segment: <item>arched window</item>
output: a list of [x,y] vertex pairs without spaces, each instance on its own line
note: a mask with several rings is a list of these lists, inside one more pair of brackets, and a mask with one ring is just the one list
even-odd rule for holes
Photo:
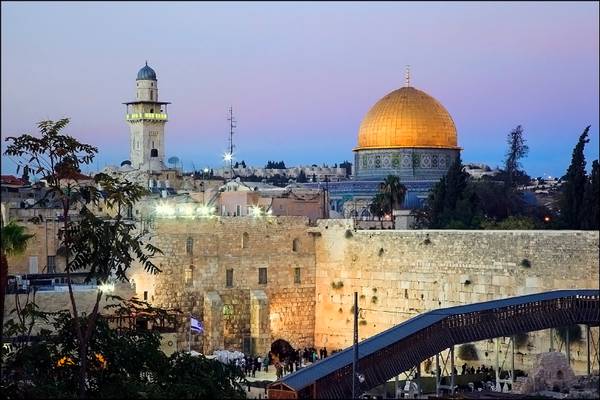
[[156,149],[151,149],[150,156],[151,157],[158,157],[158,150]]
[[153,92],[154,91],[150,90],[150,99],[153,100]]
[[188,255],[192,255],[193,253],[193,239],[192,237],[188,237],[186,243],[186,254]]
[[294,252],[298,252],[300,248],[300,240],[297,238],[296,237],[293,241],[292,246],[292,251]]
[[249,236],[250,235],[246,232],[245,231],[242,235],[242,248],[248,248]]

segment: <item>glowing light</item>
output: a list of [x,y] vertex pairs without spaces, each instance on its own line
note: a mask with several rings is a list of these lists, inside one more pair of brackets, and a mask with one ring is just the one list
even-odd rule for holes
[[203,171],[204,173],[208,173],[209,171],[209,169],[208,168],[204,168]]
[[164,217],[170,217],[174,216],[175,212],[175,211],[174,207],[167,203],[161,201],[156,205],[156,209],[155,209],[157,216]]
[[110,293],[114,292],[115,288],[115,287],[114,283],[108,283],[106,282],[98,286],[98,288],[101,292],[106,293]]
[[233,158],[233,154],[231,153],[226,152],[223,156],[223,160],[226,161],[231,161]]
[[206,205],[202,205],[198,207],[197,207],[196,211],[198,216],[203,217],[211,217],[215,211],[214,208]]
[[549,216],[545,216],[544,219],[545,222],[549,222],[550,221],[550,217]]
[[263,215],[263,211],[259,206],[255,205],[250,207],[250,214],[255,218],[261,217]]
[[179,204],[177,208],[177,214],[178,216],[187,217],[193,217],[194,215],[194,208],[192,204]]

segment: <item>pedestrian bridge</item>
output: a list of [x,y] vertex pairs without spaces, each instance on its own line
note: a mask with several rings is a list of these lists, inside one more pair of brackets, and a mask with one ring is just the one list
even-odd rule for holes
[[[382,384],[419,364],[423,361],[455,345],[489,339],[512,336],[521,333],[578,324],[596,326],[600,325],[600,290],[559,290],[434,310],[419,315],[359,343],[357,369],[365,380],[359,385],[362,392]],[[268,399],[311,398],[352,398],[352,373],[353,347],[342,351],[291,374],[268,386]]]

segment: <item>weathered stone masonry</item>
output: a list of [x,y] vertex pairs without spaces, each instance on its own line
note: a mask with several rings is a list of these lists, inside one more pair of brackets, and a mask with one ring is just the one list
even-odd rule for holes
[[[359,330],[361,339],[371,336],[420,313],[432,309],[550,290],[570,288],[598,288],[598,231],[432,231],[354,230],[351,220],[320,220],[317,226],[310,226],[305,218],[285,217],[265,219],[226,217],[212,220],[161,220],[156,223],[154,243],[166,253],[158,260],[164,272],[154,277],[138,272],[134,277],[139,297],[146,290],[149,299],[160,306],[177,307],[204,319],[205,335],[194,335],[192,348],[208,353],[221,348],[265,352],[273,340],[283,338],[295,346],[325,346],[329,349],[344,348],[352,343],[352,292],[359,291],[361,308]],[[549,349],[549,337],[547,331],[529,335],[527,345],[518,350],[517,365],[525,368],[532,364],[535,354]],[[585,369],[585,344],[573,343],[571,352],[573,365],[578,372]],[[480,362],[490,366],[494,359],[494,344],[478,343]],[[179,348],[187,348],[188,324],[183,324],[179,336]],[[259,284],[259,268],[267,268],[267,284]],[[232,287],[227,287],[227,269],[233,269]],[[294,283],[295,268],[300,268],[300,283]],[[190,255],[186,246],[190,237],[193,243]],[[598,338],[598,329],[592,330]]]
[[[192,348],[209,353],[219,348],[246,350],[250,348],[261,353],[268,351],[271,342],[280,338],[287,340],[294,346],[312,345],[314,337],[315,264],[313,235],[308,232],[308,219],[301,217],[285,217],[258,219],[247,218],[223,217],[217,219],[195,220],[158,220],[153,235],[153,243],[163,250],[165,255],[156,259],[163,272],[155,276],[139,272],[134,274],[138,296],[146,292],[149,299],[159,306],[179,308],[187,315],[191,313],[204,319],[206,335],[193,335]],[[185,324],[181,326],[178,343],[181,348],[187,348],[189,323]],[[259,283],[259,268],[267,268],[267,284]],[[227,270],[233,270],[232,285],[227,287]],[[295,283],[296,267],[300,270],[299,283]]]

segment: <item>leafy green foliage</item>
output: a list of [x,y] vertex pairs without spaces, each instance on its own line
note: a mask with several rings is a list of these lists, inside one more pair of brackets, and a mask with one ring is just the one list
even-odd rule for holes
[[578,325],[573,325],[557,328],[556,331],[559,338],[563,343],[567,343],[567,331],[569,336],[569,340],[571,343],[578,342],[582,340],[582,328]]
[[269,160],[266,165],[265,168],[268,169],[285,169],[286,167],[284,161],[274,162],[276,161],[271,161]]
[[[87,181],[88,177],[80,176],[81,166],[91,163],[97,151],[96,147],[81,143],[76,139],[60,132],[69,124],[69,118],[56,121],[42,121],[38,125],[41,134],[40,138],[25,134],[18,137],[8,137],[7,155],[16,157],[17,166],[42,177],[47,183],[48,189],[42,201],[49,197],[62,203],[63,226],[59,236],[60,246],[64,251],[67,278],[72,315],[79,315],[70,277],[71,271],[82,270],[87,272],[86,280],[105,282],[112,276],[123,281],[127,281],[127,271],[135,261],[139,261],[148,273],[160,272],[150,259],[161,251],[143,239],[143,233],[136,233],[135,226],[121,215],[132,207],[146,192],[145,188],[120,178],[114,178],[102,173],[94,176],[94,185],[80,184],[82,180]],[[77,360],[79,371],[78,385],[80,398],[88,391],[88,368],[90,344],[98,318],[101,293],[99,291],[93,308],[87,319],[73,318],[78,350]],[[91,208],[105,206],[116,214],[110,218],[99,218],[91,212]],[[79,214],[76,220],[69,218],[69,210],[78,210]]]
[[570,229],[581,229],[582,225],[582,212],[584,209],[584,196],[587,178],[585,169],[586,163],[584,153],[585,144],[589,142],[588,137],[590,126],[587,126],[581,135],[573,151],[571,163],[564,177],[560,202],[561,221],[565,228]]
[[[188,354],[176,353],[168,357],[160,350],[160,333],[139,328],[116,330],[111,328],[109,318],[99,316],[89,343],[87,383],[85,397],[93,398],[245,398],[243,387],[245,380],[240,370],[230,365],[225,365],[216,360],[210,360],[203,357],[193,357]],[[35,342],[25,342],[7,357],[6,364],[9,373],[4,376],[1,389],[7,398],[74,398],[79,396],[78,387],[80,356],[77,343],[76,320],[65,311],[44,315],[46,321],[51,321],[55,334],[50,336],[49,331],[42,331]],[[130,315],[142,312],[158,318],[168,310],[158,309],[134,298],[109,307],[116,311],[116,315]],[[23,319],[27,320],[32,318],[29,310],[23,310]],[[86,325],[85,317],[80,317],[78,325]]]
[[458,357],[463,360],[468,361],[475,361],[479,359],[478,356],[477,350],[474,344],[470,343],[466,343],[459,346],[458,351]]
[[305,170],[300,170],[300,171],[297,177],[296,181],[299,183],[306,183],[307,181],[307,177],[304,171]]
[[586,183],[583,201],[583,207],[581,217],[581,229],[596,230],[600,229],[600,173],[598,160],[594,160],[592,164],[592,171]]
[[519,160],[526,156],[529,149],[524,138],[522,126],[519,125],[509,133],[507,139],[508,149],[506,155],[504,173],[505,171],[505,183],[508,188],[513,188],[517,182],[515,178],[520,171],[521,166]]

